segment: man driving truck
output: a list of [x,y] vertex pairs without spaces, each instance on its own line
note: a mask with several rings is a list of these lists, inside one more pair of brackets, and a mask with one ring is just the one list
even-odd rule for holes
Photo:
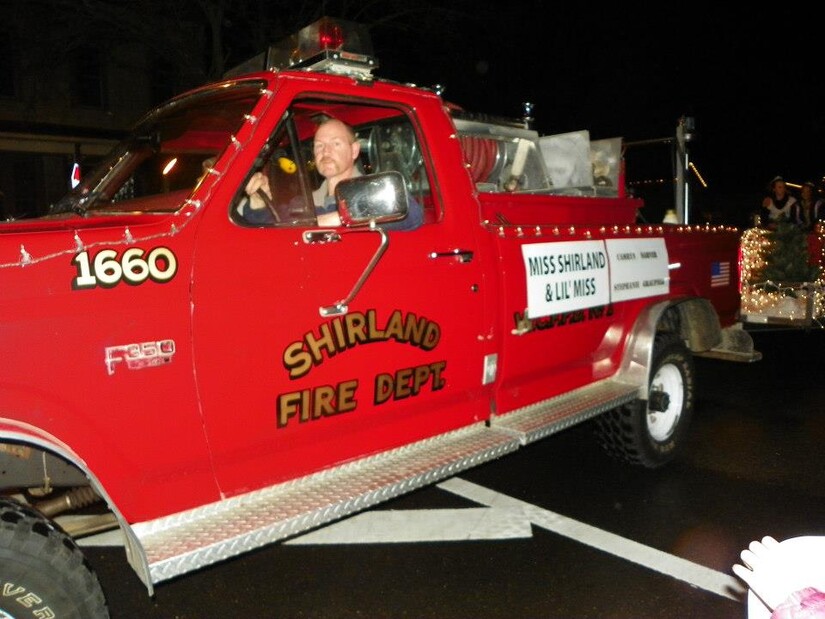
[[[354,129],[336,118],[328,118],[319,124],[314,137],[313,148],[314,159],[317,170],[324,180],[312,194],[318,225],[334,227],[341,225],[335,198],[335,188],[340,181],[362,175],[356,164],[361,150]],[[248,223],[273,223],[274,217],[267,205],[267,201],[273,198],[267,175],[261,172],[255,172],[247,183],[245,191],[249,199],[242,206],[241,214]],[[421,206],[411,198],[406,219],[381,226],[387,230],[410,230],[419,227],[424,219]]]

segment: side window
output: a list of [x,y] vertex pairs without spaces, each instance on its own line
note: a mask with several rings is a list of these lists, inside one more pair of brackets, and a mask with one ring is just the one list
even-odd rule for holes
[[234,219],[244,225],[258,226],[262,225],[275,226],[316,225],[316,218],[307,189],[305,158],[301,150],[296,147],[295,130],[291,115],[287,115],[259,155],[253,168],[239,191],[233,206],[232,213]]
[[389,171],[399,171],[405,179],[410,200],[406,221],[384,224],[387,229],[410,230],[437,219],[428,172],[412,117],[403,109],[374,104],[312,98],[294,102],[246,178],[233,205],[233,216],[239,224],[251,226],[340,226],[333,191],[336,181],[351,177]]

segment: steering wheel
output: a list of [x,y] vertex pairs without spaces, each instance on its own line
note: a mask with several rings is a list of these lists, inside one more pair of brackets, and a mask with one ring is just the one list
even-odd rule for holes
[[265,192],[260,188],[255,192],[257,196],[261,198],[266,206],[273,216],[276,222],[281,223],[281,217],[275,204]]

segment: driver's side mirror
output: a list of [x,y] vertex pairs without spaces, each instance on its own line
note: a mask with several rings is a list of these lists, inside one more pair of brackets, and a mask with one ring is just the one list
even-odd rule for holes
[[396,171],[387,171],[369,175],[361,176],[341,181],[336,185],[335,194],[341,221],[345,226],[360,226],[374,222],[378,224],[400,220],[406,217],[408,208],[408,194],[405,181],[401,173]]

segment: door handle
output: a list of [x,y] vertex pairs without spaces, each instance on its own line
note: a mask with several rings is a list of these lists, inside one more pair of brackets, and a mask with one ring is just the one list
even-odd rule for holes
[[447,252],[432,252],[428,255],[431,259],[446,258],[452,258],[459,262],[464,263],[472,261],[474,252],[470,250],[455,249]]

